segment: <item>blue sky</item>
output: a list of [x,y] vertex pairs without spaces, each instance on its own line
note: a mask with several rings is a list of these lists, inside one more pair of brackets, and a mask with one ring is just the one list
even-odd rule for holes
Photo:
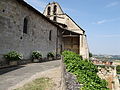
[[[120,55],[120,0],[54,0],[54,1],[59,3],[65,13],[66,13],[81,27],[86,31],[89,47],[90,51],[95,54],[115,54]],[[53,0],[24,0],[26,1],[34,7],[42,13],[45,7],[49,2],[53,2]]]

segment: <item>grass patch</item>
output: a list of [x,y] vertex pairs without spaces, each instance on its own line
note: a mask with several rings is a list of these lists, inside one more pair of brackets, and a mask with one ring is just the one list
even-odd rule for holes
[[116,60],[118,61],[113,61],[119,63],[120,63],[120,60]]
[[49,78],[40,78],[36,79],[31,82],[24,85],[23,87],[16,89],[14,90],[52,90],[53,85],[54,85],[51,79]]

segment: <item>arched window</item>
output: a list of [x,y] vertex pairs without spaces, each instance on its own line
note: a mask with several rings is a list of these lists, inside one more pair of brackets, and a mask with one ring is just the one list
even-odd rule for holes
[[28,20],[25,16],[24,20],[23,31],[23,33],[27,34],[28,22]]
[[51,41],[52,34],[52,30],[50,30],[49,35],[49,40]]
[[47,15],[50,15],[51,8],[49,6],[47,10]]
[[57,5],[54,5],[54,7],[53,14],[56,15],[57,7]]
[[54,16],[53,21],[56,21],[57,20],[56,16]]

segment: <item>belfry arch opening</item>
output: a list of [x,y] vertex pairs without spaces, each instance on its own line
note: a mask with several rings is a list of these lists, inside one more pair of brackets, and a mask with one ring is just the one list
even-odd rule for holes
[[53,13],[55,15],[56,15],[57,9],[57,4],[56,6],[55,4],[53,10],[54,8]]
[[51,9],[50,5],[47,9],[47,15],[50,15]]

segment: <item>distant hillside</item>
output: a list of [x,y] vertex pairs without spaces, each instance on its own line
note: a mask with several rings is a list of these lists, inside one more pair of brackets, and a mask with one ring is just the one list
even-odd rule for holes
[[120,60],[120,55],[93,55],[93,57],[97,58],[95,59],[107,60]]

